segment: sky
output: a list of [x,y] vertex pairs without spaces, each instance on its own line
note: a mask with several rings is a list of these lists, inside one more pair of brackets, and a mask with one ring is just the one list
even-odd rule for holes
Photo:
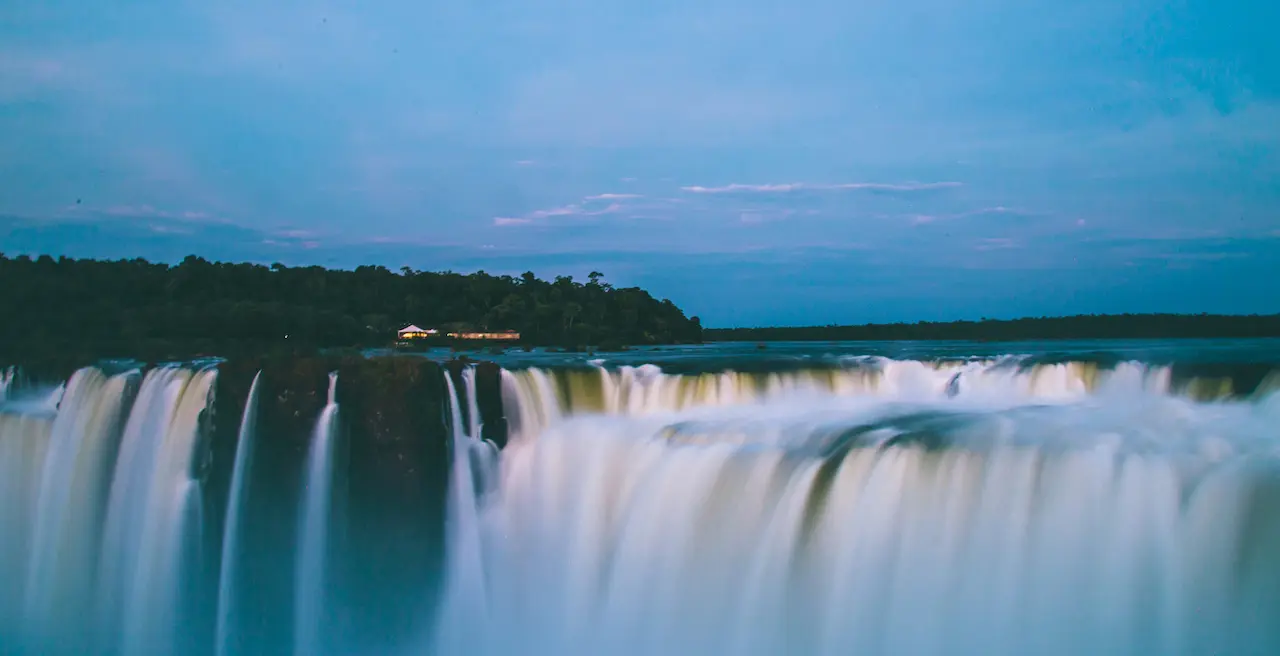
[[342,267],[371,264],[420,269],[583,276],[594,268],[616,285],[640,285],[714,327],[879,322],[1106,312],[1277,312],[1280,297],[1280,2],[1258,1],[826,0],[647,0],[253,2],[18,0],[0,5],[0,252],[177,261],[189,253],[212,259]]

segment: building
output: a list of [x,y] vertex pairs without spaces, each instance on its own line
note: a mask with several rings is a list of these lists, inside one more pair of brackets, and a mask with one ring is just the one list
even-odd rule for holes
[[514,341],[520,339],[520,333],[512,330],[501,331],[485,332],[475,331],[451,332],[446,335],[451,338],[465,340],[484,340],[507,341]]
[[423,329],[415,325],[411,324],[398,331],[397,336],[399,340],[405,340],[422,339],[437,336],[439,331],[435,329]]

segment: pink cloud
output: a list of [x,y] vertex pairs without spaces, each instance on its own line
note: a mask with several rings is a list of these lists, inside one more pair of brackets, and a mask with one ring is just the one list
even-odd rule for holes
[[566,206],[531,212],[528,216],[531,219],[537,219],[558,216],[574,215],[580,213],[580,208],[575,204]]

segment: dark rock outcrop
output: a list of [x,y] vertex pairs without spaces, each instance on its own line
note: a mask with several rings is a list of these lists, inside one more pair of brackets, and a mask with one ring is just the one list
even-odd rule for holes
[[393,643],[407,638],[434,606],[444,548],[444,520],[449,468],[447,395],[441,366],[425,359],[409,357],[388,357],[345,361],[339,369],[338,392],[339,414],[350,443],[347,547],[340,579],[348,602],[347,633],[366,645]]

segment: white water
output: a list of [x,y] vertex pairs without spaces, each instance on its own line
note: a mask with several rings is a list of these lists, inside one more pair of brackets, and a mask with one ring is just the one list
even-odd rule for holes
[[1168,371],[1129,364],[1108,372],[1081,365],[1053,365],[1022,371],[988,362],[939,365],[880,361],[874,369],[669,377],[653,367],[591,372],[522,371],[504,374],[504,392],[514,437],[502,453],[495,488],[466,498],[471,472],[456,449],[450,504],[450,583],[433,652],[444,654],[1064,654],[1280,654],[1280,415],[1269,401],[1200,403],[1170,392]]
[[231,644],[232,623],[236,618],[233,606],[236,596],[238,564],[243,556],[240,547],[240,534],[243,529],[240,516],[247,501],[247,490],[252,470],[255,444],[254,438],[257,419],[258,389],[261,376],[261,371],[253,379],[245,405],[238,436],[223,533],[219,574],[215,652],[216,656],[230,656],[234,651]]
[[126,375],[108,378],[96,370],[81,370],[70,379],[62,402],[67,411],[59,414],[52,423],[47,450],[43,463],[34,514],[35,521],[25,586],[25,616],[28,629],[43,634],[57,634],[56,620],[67,616],[85,612],[83,592],[93,582],[94,538],[101,523],[101,506],[93,501],[108,479],[110,463],[114,459],[125,389],[130,377]]
[[[1019,369],[1006,360],[937,364],[869,359],[853,360],[849,369],[677,376],[650,366],[614,370],[502,372],[503,405],[514,432],[502,453],[483,439],[474,369],[449,379],[448,561],[439,613],[420,620],[430,639],[409,653],[464,654],[1041,654],[1275,654],[1280,644],[1280,388],[1274,377],[1249,399],[1203,402],[1222,387],[1211,380],[1175,386],[1168,370],[1129,363],[1110,371],[1079,363]],[[228,655],[274,650],[245,643],[250,614],[233,606],[260,591],[242,568],[248,558],[282,558],[281,627],[288,641],[290,604],[295,654],[345,651],[341,581],[325,577],[337,564],[326,560],[343,530],[333,509],[346,497],[334,485],[344,469],[334,377],[310,444],[297,538],[275,554],[247,553],[243,509],[253,501],[254,452],[258,383],[247,398],[232,471],[220,569],[206,591],[220,600],[193,618],[182,617],[202,591],[194,570],[203,499],[196,469],[215,373],[169,368],[112,377],[84,369],[61,389],[5,401],[0,421],[0,654],[20,635],[31,653],[189,654],[189,634],[209,636],[196,653]]]
[[470,400],[470,422],[463,423],[462,405],[452,378],[448,372],[443,373],[449,397],[452,466],[450,473],[447,521],[448,548],[450,563],[444,585],[451,603],[437,624],[441,631],[437,641],[458,653],[468,653],[476,638],[465,625],[469,618],[489,615],[490,607],[487,588],[485,559],[487,548],[482,542],[484,537],[478,529],[480,509],[487,491],[482,483],[493,480],[497,461],[497,451],[492,445],[478,439],[480,426],[478,408],[475,402],[474,369],[463,371],[464,386]]
[[4,582],[0,587],[0,635],[11,635],[17,632],[22,611],[32,536],[36,522],[36,506],[40,485],[40,474],[49,443],[53,422],[51,417],[0,412],[0,581]]
[[120,649],[124,654],[169,653],[173,648],[182,592],[184,566],[189,565],[188,538],[198,519],[199,481],[192,477],[202,415],[210,401],[217,371],[164,368],[148,372],[123,433],[111,486],[101,556],[100,612],[108,619],[108,631],[118,631]]
[[215,373],[156,368],[143,377],[136,371],[108,377],[95,368],[77,371],[63,388],[9,402],[0,415],[0,544],[4,585],[0,593],[0,648],[17,642],[40,646],[40,653],[162,653],[171,647],[184,566],[189,565],[190,536],[199,534],[193,524],[200,522],[198,483],[191,477],[203,412],[210,399]]
[[803,394],[825,393],[845,397],[871,397],[888,400],[935,399],[957,396],[1003,404],[1031,401],[1058,403],[1079,401],[1101,393],[1131,394],[1144,392],[1160,395],[1171,394],[1169,367],[1148,367],[1138,363],[1124,363],[1112,370],[1104,370],[1093,364],[1077,362],[1033,366],[1028,370],[1020,369],[1017,358],[943,362],[900,361],[876,357],[847,358],[848,368],[806,370],[761,374],[729,371],[715,374],[670,375],[653,365],[574,371],[548,371],[534,368],[503,373],[504,398],[513,426],[514,437],[537,434],[567,415],[589,413],[636,416],[701,407],[760,403]]
[[0,369],[0,402],[7,400],[9,390],[13,385],[16,380],[18,373],[16,368],[10,367],[8,368]]
[[323,641],[323,625],[326,619],[326,554],[329,538],[329,518],[332,499],[334,468],[334,455],[337,439],[337,413],[336,392],[337,376],[336,372],[329,375],[328,401],[317,421],[307,459],[303,498],[298,537],[298,554],[295,566],[294,624],[294,653],[299,656],[315,656],[324,652]]

